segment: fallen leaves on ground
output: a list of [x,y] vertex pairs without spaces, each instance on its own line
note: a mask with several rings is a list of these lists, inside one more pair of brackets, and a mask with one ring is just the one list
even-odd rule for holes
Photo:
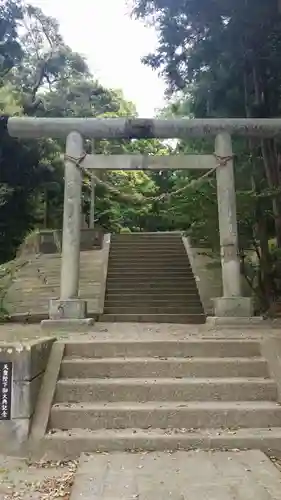
[[[61,471],[62,473],[55,476],[53,475],[46,477],[40,481],[31,482],[29,481],[25,481],[9,492],[4,498],[4,500],[28,500],[26,499],[54,500],[58,499],[63,500],[69,500],[71,491],[73,485],[75,473],[77,469],[77,461],[67,463],[68,471]],[[65,466],[66,464],[54,463],[48,462],[44,463],[31,464],[34,468],[59,468]]]
[[54,500],[58,498],[65,500],[69,500],[70,494],[74,479],[74,472],[70,472],[58,477],[54,477],[46,478],[39,486],[35,491],[41,493],[41,500]]
[[270,458],[270,459],[279,470],[281,471],[281,458],[279,457],[273,456],[268,457]]

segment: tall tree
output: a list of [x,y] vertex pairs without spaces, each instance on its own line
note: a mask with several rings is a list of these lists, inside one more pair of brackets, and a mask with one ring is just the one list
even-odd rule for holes
[[80,75],[74,75],[69,78],[62,78],[54,85],[50,91],[45,93],[44,97],[45,107],[44,116],[69,117],[73,116],[78,117],[93,117],[103,115],[107,113],[113,113],[131,115],[136,115],[136,110],[134,104],[125,100],[121,91],[107,89],[91,77]]
[[[152,20],[158,30],[159,42],[156,52],[147,56],[145,62],[163,73],[167,81],[169,92],[183,91],[184,98],[173,106],[173,112],[177,113],[181,112],[198,117],[272,117],[279,116],[281,111],[281,73],[279,61],[281,54],[281,18],[277,0],[238,0],[234,2],[230,0],[135,0],[134,14],[142,18]],[[267,295],[272,294],[272,257],[269,250],[269,238],[275,234],[278,246],[281,247],[281,213],[280,142],[275,139],[270,140],[235,141],[235,149],[238,154],[238,160],[236,170],[236,180],[238,195],[239,228],[245,245],[254,245],[260,258],[260,268]]]
[[5,75],[18,63],[19,63],[23,55],[23,51],[19,42],[18,31],[18,24],[22,19],[23,15],[21,2],[17,0],[1,0],[0,3],[0,79],[2,80]]
[[[156,53],[148,55],[145,59],[146,63],[162,71],[169,85],[169,92],[184,89],[189,95],[190,110],[198,117],[222,117],[226,116],[239,117],[274,117],[280,114],[281,69],[279,62],[281,54],[281,18],[276,0],[239,0],[235,2],[227,0],[135,0],[135,16],[154,20],[159,36],[159,44]],[[262,158],[262,166],[266,180],[272,194],[272,203],[278,246],[281,247],[281,205],[280,182],[280,146],[277,140],[264,140],[257,142],[251,141],[248,145],[252,155],[257,159]]]
[[44,110],[44,94],[47,90],[51,90],[58,82],[81,75],[89,75],[89,70],[84,58],[79,54],[71,50],[64,42],[59,30],[59,25],[55,19],[44,14],[41,9],[30,5],[26,5],[23,10],[22,25],[22,32],[20,40],[23,53],[22,61],[8,77],[15,87],[21,89],[23,96],[23,102],[24,112],[28,114],[32,114],[36,113],[38,109]]

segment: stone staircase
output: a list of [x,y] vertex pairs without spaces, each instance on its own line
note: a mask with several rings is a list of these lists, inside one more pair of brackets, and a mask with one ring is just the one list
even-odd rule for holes
[[180,233],[133,233],[112,235],[109,257],[104,312],[101,321],[126,322],[173,323],[192,323],[196,324],[205,323],[205,316],[190,263],[183,244]]
[[277,402],[277,390],[275,382],[269,376],[267,361],[261,356],[259,340],[245,340],[200,339],[196,340],[92,341],[67,341],[49,420],[49,430],[44,439],[44,449],[56,456],[74,457],[83,452],[129,450],[168,450],[198,448],[208,449],[257,448],[267,451],[281,448],[281,407]]

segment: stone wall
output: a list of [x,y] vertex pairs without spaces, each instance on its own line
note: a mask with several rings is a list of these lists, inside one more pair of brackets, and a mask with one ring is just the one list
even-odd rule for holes
[[[0,342],[0,363],[12,362],[11,414],[10,420],[0,420],[0,452],[13,453],[19,451],[29,435],[30,426],[41,384],[43,375],[47,365],[51,348],[55,339],[51,338],[43,338],[39,340],[33,340],[20,343]],[[0,382],[0,391],[1,389],[1,380]]]
[[[20,257],[33,254],[56,254],[61,252],[62,242],[62,230],[41,230],[32,233],[27,237],[21,246],[19,252]],[[103,233],[101,229],[97,228],[94,229],[84,228],[81,231],[80,251],[98,250],[102,249],[103,237]]]

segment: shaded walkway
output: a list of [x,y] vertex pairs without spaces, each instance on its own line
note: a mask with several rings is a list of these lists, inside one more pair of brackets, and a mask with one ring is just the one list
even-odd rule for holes
[[82,455],[70,500],[120,500],[162,500],[166,499],[183,500],[281,500],[281,473],[264,454],[258,451],[236,452],[204,452],[190,451],[190,452],[138,454],[122,453],[90,456]]

